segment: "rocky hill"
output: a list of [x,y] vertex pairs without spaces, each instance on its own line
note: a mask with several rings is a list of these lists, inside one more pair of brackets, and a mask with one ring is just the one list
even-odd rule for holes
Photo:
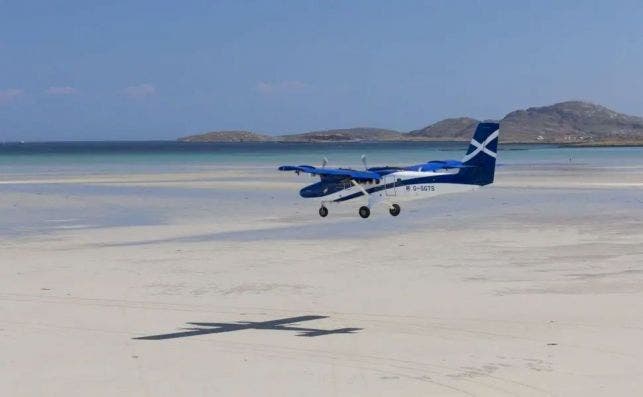
[[[643,144],[643,118],[619,113],[600,105],[579,101],[568,101],[549,106],[537,107],[513,111],[500,120],[501,128],[500,142],[511,143],[541,143],[603,145]],[[372,141],[468,141],[472,135],[478,120],[468,117],[444,119],[420,129],[405,133],[387,129],[361,127],[357,128],[316,131],[297,134],[271,136],[258,134],[247,131],[220,131],[180,138],[181,141],[192,142],[333,142]]]
[[451,118],[445,119],[418,130],[411,131],[407,134],[408,136],[423,140],[441,140],[445,141],[470,140],[479,121],[475,119],[467,117],[461,117],[457,118]]
[[510,113],[501,120],[501,129],[504,142],[540,142],[563,143],[616,143],[637,141],[643,143],[643,118],[618,113],[603,106],[579,101],[568,101],[549,106],[529,108],[525,110],[517,110]]
[[275,137],[276,140],[286,142],[316,142],[339,141],[397,141],[404,140],[404,134],[397,131],[377,128],[360,127],[356,128],[327,130],[321,131],[316,131],[299,134],[283,135]]
[[264,142],[272,140],[272,137],[247,131],[236,131],[233,130],[229,131],[215,131],[202,134],[188,136],[179,138],[179,141],[186,142]]

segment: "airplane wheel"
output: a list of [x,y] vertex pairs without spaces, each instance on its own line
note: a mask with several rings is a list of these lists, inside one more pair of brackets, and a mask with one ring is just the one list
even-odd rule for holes
[[368,207],[364,206],[363,206],[359,208],[359,215],[363,218],[368,218],[370,214],[370,210]]
[[392,204],[392,206],[389,210],[390,214],[393,216],[398,216],[400,213],[401,209],[399,205],[397,204]]
[[319,215],[322,217],[326,217],[328,214],[328,209],[326,207],[322,206],[319,210]]

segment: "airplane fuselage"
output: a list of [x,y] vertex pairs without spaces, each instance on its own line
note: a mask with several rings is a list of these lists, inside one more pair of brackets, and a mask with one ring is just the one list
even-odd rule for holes
[[370,199],[380,201],[407,201],[415,199],[432,197],[443,194],[456,193],[478,189],[478,185],[458,183],[453,180],[459,169],[446,170],[429,172],[402,170],[390,172],[383,175],[380,180],[373,180],[358,182],[346,180],[319,182],[303,188],[300,193],[303,198],[318,198],[325,202],[341,202],[364,197],[364,192],[368,193]]

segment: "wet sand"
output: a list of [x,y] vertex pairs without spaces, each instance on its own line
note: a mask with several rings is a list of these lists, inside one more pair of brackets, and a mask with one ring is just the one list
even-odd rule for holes
[[398,219],[379,209],[367,221],[357,217],[356,204],[331,207],[328,219],[317,216],[317,203],[300,200],[296,191],[311,178],[243,168],[169,174],[4,176],[0,185],[0,394],[16,396],[51,395],[304,395],[317,396],[392,395],[637,395],[643,386],[643,184],[643,167],[538,166],[499,168],[496,185],[471,193],[405,204]]

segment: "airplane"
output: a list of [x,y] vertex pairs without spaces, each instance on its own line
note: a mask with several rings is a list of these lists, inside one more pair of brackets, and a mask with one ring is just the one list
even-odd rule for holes
[[492,183],[494,179],[499,131],[499,124],[492,122],[481,122],[477,126],[465,156],[461,161],[453,160],[434,161],[403,167],[395,167],[389,166],[368,168],[363,155],[364,170],[357,170],[346,168],[326,168],[327,158],[323,160],[322,167],[303,165],[296,166],[286,165],[278,167],[279,171],[293,171],[297,174],[306,173],[320,177],[320,181],[300,189],[300,196],[304,198],[317,198],[322,200],[318,215],[325,218],[328,214],[327,204],[343,202],[359,198],[366,200],[366,204],[360,207],[358,213],[363,218],[368,218],[374,206],[380,204],[387,206],[392,216],[398,216],[401,211],[400,202],[416,199],[427,198],[443,194],[470,191]]
[[193,336],[228,332],[252,329],[261,329],[276,330],[295,331],[299,332],[298,336],[311,337],[335,334],[349,334],[361,330],[361,328],[343,328],[327,330],[294,326],[292,324],[304,321],[309,321],[327,318],[327,316],[313,315],[303,315],[305,316],[292,317],[260,322],[247,322],[247,321],[232,323],[213,323],[193,322],[187,323],[196,327],[185,328],[185,331],[156,335],[147,336],[132,338],[138,340],[160,340],[180,338]]

